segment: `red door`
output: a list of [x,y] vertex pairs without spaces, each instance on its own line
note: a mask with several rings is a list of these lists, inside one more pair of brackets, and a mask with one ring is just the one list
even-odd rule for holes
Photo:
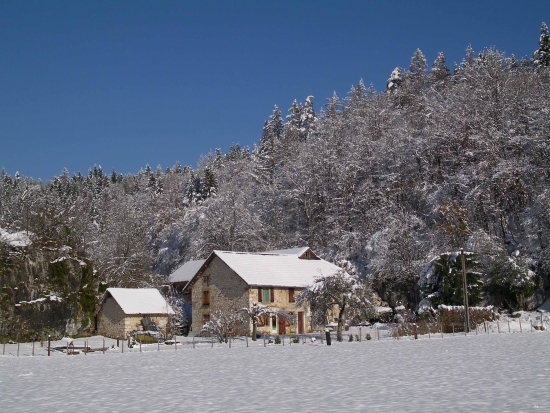
[[304,334],[304,327],[303,312],[298,312],[298,334]]
[[281,336],[282,335],[286,334],[286,318],[280,315],[278,317],[278,332]]

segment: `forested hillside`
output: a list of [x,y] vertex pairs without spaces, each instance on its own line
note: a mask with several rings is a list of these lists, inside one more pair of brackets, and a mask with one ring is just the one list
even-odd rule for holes
[[[463,61],[449,69],[441,52],[430,68],[420,49],[415,52],[407,69],[397,67],[391,74],[386,91],[378,92],[360,82],[344,97],[333,95],[315,111],[311,95],[303,103],[293,102],[286,118],[276,106],[266,122],[258,145],[251,149],[234,145],[226,154],[217,151],[202,158],[196,167],[145,168],[136,174],[122,175],[95,167],[83,175],[65,173],[46,183],[3,172],[0,181],[0,227],[8,232],[28,231],[35,247],[70,247],[74,254],[93,266],[99,285],[132,286],[160,282],[181,262],[205,257],[213,250],[258,251],[308,245],[320,256],[364,277],[383,300],[394,306],[399,302],[414,307],[429,294],[444,297],[443,289],[460,247],[471,253],[480,301],[514,309],[531,305],[550,291],[550,59],[547,30],[544,24],[539,48],[532,58],[517,59],[492,48],[476,53],[468,47]],[[3,272],[9,255],[24,254],[24,248],[2,248]],[[4,284],[3,294],[17,285]]]

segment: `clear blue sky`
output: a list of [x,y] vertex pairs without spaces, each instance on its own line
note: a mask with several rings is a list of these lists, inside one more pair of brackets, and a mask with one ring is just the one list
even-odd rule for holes
[[51,1],[0,0],[0,163],[12,177],[15,172],[48,181],[67,167],[70,173],[87,170],[95,164],[110,172],[113,167],[120,173],[134,173],[146,165],[168,167],[178,162],[195,167],[200,155],[220,147],[225,153],[233,142],[250,146],[259,140],[264,121],[277,103],[285,116],[294,99],[303,102],[308,95],[314,95],[315,110],[319,110],[334,91],[343,98],[360,79],[382,91],[392,70],[398,65],[407,67],[416,48],[423,50],[430,66],[439,51],[444,51],[449,66],[461,60],[469,43],[476,52],[490,45],[518,57],[529,55],[537,48],[542,20],[550,24],[550,1],[465,1],[274,1],[96,1]]

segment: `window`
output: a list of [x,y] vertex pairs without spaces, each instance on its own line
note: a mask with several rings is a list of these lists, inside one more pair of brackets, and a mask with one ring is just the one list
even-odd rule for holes
[[295,292],[294,288],[289,288],[288,292],[289,294],[289,302],[294,304],[295,300],[294,294]]
[[274,302],[274,288],[258,288],[258,302]]
[[262,327],[266,325],[268,320],[265,318],[268,316],[263,315],[258,318],[258,324],[257,322],[258,327]]
[[204,276],[203,283],[205,287],[208,287],[210,284],[210,276]]
[[210,303],[210,301],[209,290],[204,290],[203,293],[203,304],[204,306],[208,306]]

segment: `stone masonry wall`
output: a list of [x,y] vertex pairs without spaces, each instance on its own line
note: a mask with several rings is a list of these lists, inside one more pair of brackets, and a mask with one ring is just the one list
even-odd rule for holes
[[[293,313],[296,317],[299,312],[303,312],[304,324],[304,332],[311,332],[312,330],[308,308],[297,307],[295,302],[289,302],[289,289],[284,287],[274,287],[274,302],[261,302],[261,304],[288,313]],[[271,316],[268,321],[267,325],[258,328],[258,332],[264,334],[278,334],[279,329],[278,327],[279,319],[277,319],[274,326]],[[262,287],[251,287],[249,291],[249,297],[250,307],[254,302],[258,302],[259,295],[257,289]],[[290,321],[286,327],[286,334],[298,334],[298,325],[296,321]],[[294,292],[294,298],[298,295],[301,290],[295,287]],[[264,286],[264,288],[269,288],[269,286]],[[249,328],[252,329],[252,324]]]
[[124,331],[125,317],[124,313],[114,298],[110,297],[102,304],[100,315],[99,313],[98,328],[98,334],[113,338],[125,338]]
[[[204,323],[204,316],[213,314],[216,310],[229,311],[236,311],[249,305],[248,296],[248,285],[231,269],[222,261],[218,257],[214,257],[211,263],[195,283],[192,288],[192,328],[193,332],[200,332]],[[203,305],[203,291],[209,291],[210,301],[210,305]]]

